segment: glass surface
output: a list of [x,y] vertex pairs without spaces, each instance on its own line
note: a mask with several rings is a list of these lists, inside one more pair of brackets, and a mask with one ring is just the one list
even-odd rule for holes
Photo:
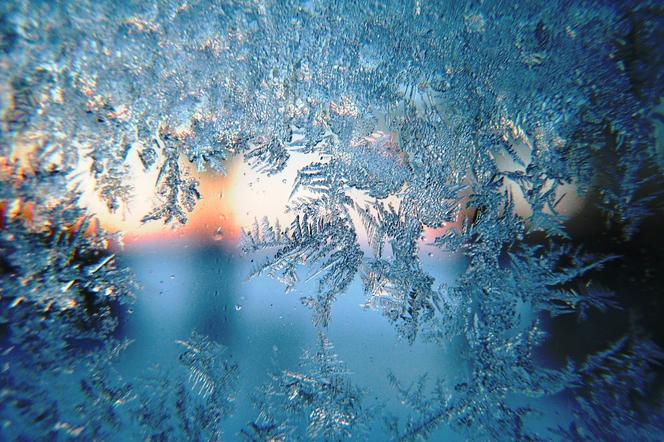
[[305,440],[661,440],[664,431],[662,294],[664,253],[660,228],[664,205],[664,7],[660,1],[490,1],[162,0],[156,1],[6,0],[0,4],[0,440],[215,440],[278,441]]

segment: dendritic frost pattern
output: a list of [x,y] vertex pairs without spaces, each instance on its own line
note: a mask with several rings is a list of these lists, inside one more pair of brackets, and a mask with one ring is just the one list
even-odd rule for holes
[[[574,314],[583,321],[589,312],[620,308],[612,292],[593,281],[593,276],[619,256],[590,254],[573,244],[566,217],[564,189],[575,189],[582,196],[595,195],[606,220],[621,229],[626,242],[635,235],[643,219],[661,213],[662,170],[653,135],[654,107],[662,96],[661,5],[650,3],[500,1],[475,3],[408,1],[364,2],[237,2],[161,2],[139,5],[90,2],[8,3],[2,6],[1,62],[12,69],[2,69],[2,194],[2,320],[11,330],[6,355],[18,351],[27,365],[62,360],[60,349],[78,351],[66,337],[79,336],[105,341],[115,326],[114,305],[128,299],[132,283],[107,249],[106,237],[79,206],[70,182],[83,164],[110,211],[126,206],[134,191],[125,177],[132,158],[157,175],[154,192],[159,201],[142,220],[184,223],[201,196],[196,172],[224,173],[227,160],[238,156],[260,173],[276,176],[296,154],[314,154],[318,159],[299,170],[288,207],[294,218],[287,228],[266,219],[242,233],[242,250],[267,255],[251,274],[276,277],[291,291],[312,280],[319,285],[301,299],[312,311],[314,324],[322,334],[334,318],[334,301],[359,277],[364,287],[367,308],[381,310],[406,341],[427,338],[441,346],[460,341],[463,352],[459,378],[442,380],[429,392],[422,381],[410,389],[391,379],[414,415],[388,423],[394,439],[425,439],[444,424],[472,439],[535,439],[549,437],[526,424],[537,405],[514,406],[514,400],[568,392],[575,397],[574,418],[565,430],[571,438],[588,439],[620,434],[638,440],[661,429],[661,422],[645,413],[618,413],[645,390],[646,370],[662,358],[654,343],[633,333],[579,366],[571,361],[562,367],[544,367],[533,354],[547,339],[542,319]],[[301,438],[344,439],[369,419],[323,333],[317,353],[307,356],[302,370],[276,375],[259,416],[242,434],[250,440]],[[227,386],[236,371],[209,342],[193,334],[181,358],[189,378],[169,390],[167,376],[140,401],[124,387],[89,381],[82,388],[93,404],[127,402],[140,403],[139,424],[147,428],[142,437],[159,438],[173,431],[182,438],[219,439],[221,420],[229,411]],[[452,286],[442,286],[424,270],[419,255],[424,241],[465,258],[468,267]],[[28,418],[63,431],[102,437],[104,428],[75,426],[35,407],[27,407]],[[15,377],[20,370],[4,370],[13,414],[22,412],[20,393],[34,395],[42,386]],[[34,170],[26,171],[25,158],[36,159]],[[45,186],[57,198],[49,202]]]
[[259,412],[258,418],[242,431],[241,435],[248,441],[281,440],[346,440],[352,437],[366,437],[371,415],[362,402],[362,391],[350,383],[350,374],[344,363],[339,360],[326,336],[321,332],[318,336],[318,343],[315,352],[305,352],[302,358],[300,370],[296,371],[287,370],[273,377],[272,382],[265,386],[256,401]]

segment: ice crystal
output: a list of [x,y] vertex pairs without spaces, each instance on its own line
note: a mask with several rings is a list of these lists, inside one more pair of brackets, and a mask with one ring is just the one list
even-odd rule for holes
[[146,379],[135,387],[137,398],[137,408],[132,414],[137,418],[141,438],[164,440],[206,440],[213,441],[222,440],[223,432],[222,421],[234,411],[234,398],[237,379],[237,365],[226,355],[224,347],[193,331],[187,340],[178,342],[184,349],[179,357],[180,364],[189,373],[186,377],[180,374],[175,375],[155,369]]
[[[116,367],[116,361],[130,342],[109,342],[95,352],[81,355],[75,370],[33,379],[17,377],[20,371],[14,370],[3,373],[3,417],[13,416],[15,421],[5,421],[3,431],[7,437],[38,439],[47,438],[68,439],[73,438],[114,440],[118,437],[167,440],[222,440],[222,423],[234,410],[233,400],[237,378],[237,366],[224,354],[224,348],[194,332],[188,340],[179,342],[186,348],[180,355],[183,370],[173,373],[157,369],[146,370],[142,378],[125,380]],[[63,401],[58,389],[66,391],[75,402]]]
[[350,382],[350,373],[334,352],[332,344],[322,332],[318,336],[318,344],[315,352],[307,352],[303,355],[299,371],[286,370],[275,376],[270,384],[266,385],[257,400],[259,411],[258,418],[245,429],[241,433],[246,440],[256,441],[275,440],[346,440],[352,437],[361,438],[371,416],[362,401],[362,392]]
[[82,401],[75,406],[77,422],[65,422],[55,427],[65,434],[71,434],[72,429],[85,439],[109,439],[113,437],[128,424],[126,413],[135,397],[132,385],[123,378],[112,364],[130,343],[126,342],[120,344],[111,343],[101,350],[87,358],[85,369],[88,374],[80,379],[79,387],[83,397]]
[[115,256],[108,248],[110,237],[96,227],[92,218],[76,205],[78,193],[67,189],[66,173],[55,169],[38,170],[33,173],[20,172],[16,164],[5,164],[1,173],[3,210],[3,227],[0,245],[2,252],[1,295],[3,324],[7,326],[8,346],[14,345],[35,363],[42,358],[44,364],[51,365],[55,360],[63,361],[78,347],[76,343],[90,339],[102,341],[112,333],[116,324],[114,310],[122,303],[130,302],[134,285],[127,269],[117,266]]
[[[576,245],[565,208],[567,190],[577,190],[585,205],[602,209],[598,230],[617,225],[625,242],[633,241],[643,222],[661,215],[662,157],[654,138],[653,119],[663,92],[661,4],[654,2],[547,1],[491,2],[384,1],[182,2],[169,0],[146,4],[100,2],[4,2],[0,7],[0,96],[2,162],[0,265],[3,358],[13,357],[3,375],[3,415],[21,415],[47,429],[90,438],[104,438],[103,422],[116,426],[113,406],[90,419],[90,428],[59,419],[58,410],[34,399],[46,389],[47,377],[32,383],[17,366],[69,368],[84,339],[105,344],[116,323],[115,308],[130,296],[131,282],[108,249],[108,238],[80,206],[71,182],[83,172],[111,212],[125,207],[135,191],[126,176],[133,160],[155,174],[156,207],[146,210],[142,221],[185,222],[201,196],[195,173],[224,173],[228,160],[238,157],[258,172],[271,176],[284,171],[293,157],[304,153],[318,158],[298,170],[288,207],[294,219],[286,229],[265,219],[243,234],[242,247],[246,252],[269,255],[252,273],[276,277],[291,291],[303,274],[319,288],[301,301],[313,310],[315,325],[325,330],[333,319],[333,303],[359,276],[366,295],[365,307],[380,310],[410,343],[424,336],[446,348],[451,341],[460,342],[463,369],[459,378],[440,383],[429,397],[423,384],[408,390],[392,379],[415,414],[404,423],[390,422],[394,437],[408,440],[429,437],[443,424],[473,439],[534,439],[542,436],[526,424],[534,405],[515,406],[512,400],[567,391],[575,397],[575,419],[567,431],[570,438],[642,437],[641,430],[654,435],[662,423],[635,412],[615,416],[615,409],[650,407],[642,399],[640,378],[660,356],[651,341],[619,339],[608,351],[589,358],[584,366],[546,367],[533,355],[546,339],[543,322],[574,313],[581,322],[594,312],[620,309],[620,284],[604,289],[595,279],[618,255],[591,253]],[[345,438],[364,420],[358,395],[321,334],[319,351],[308,357],[301,372],[285,372],[275,378],[259,417],[243,434],[250,439]],[[189,384],[165,377],[139,404],[143,437],[220,438],[219,422],[228,409],[224,387],[235,370],[196,334],[187,343],[181,360],[189,372]],[[440,285],[419,260],[424,240],[445,252],[461,254],[468,266],[450,286]],[[97,366],[80,387],[94,405],[129,398],[120,380],[116,389],[100,379],[105,370]],[[580,379],[592,387],[588,392],[579,388]]]
[[614,343],[606,350],[590,356],[579,370],[580,378],[574,398],[577,404],[574,419],[568,428],[560,428],[566,438],[573,440],[590,440],[598,437],[608,439],[656,440],[663,424],[661,397],[648,412],[642,408],[653,382],[653,366],[660,365],[664,355],[653,342],[640,336],[636,333],[632,333]]
[[[157,137],[156,142],[161,149],[166,158],[159,171],[156,182],[159,187],[158,193],[163,198],[161,206],[156,208],[151,212],[142,218],[142,222],[163,219],[165,223],[169,223],[174,218],[182,224],[185,224],[187,220],[186,212],[192,212],[197,200],[201,198],[198,188],[199,182],[192,178],[188,177],[186,172],[181,170],[179,162],[179,151],[169,142],[168,148],[162,140]],[[193,161],[197,157],[192,157]]]
[[266,274],[277,277],[289,288],[293,288],[298,279],[297,268],[301,264],[316,265],[308,279],[320,276],[318,294],[314,297],[302,297],[303,303],[314,310],[316,323],[327,325],[330,319],[332,304],[336,296],[350,284],[357,270],[362,254],[357,243],[354,230],[346,213],[340,213],[337,207],[329,207],[329,211],[321,213],[312,212],[311,219],[306,212],[301,220],[298,215],[288,229],[282,232],[273,228],[266,221],[260,229],[257,223],[254,232],[243,232],[243,249],[249,251],[272,247],[277,247],[278,251],[255,269],[253,275]]
[[[2,235],[0,239],[2,254],[0,281],[0,308],[3,331],[2,341],[3,431],[28,439],[52,438],[59,434],[77,437],[84,431],[82,424],[69,422],[71,411],[63,408],[54,385],[72,386],[76,371],[90,358],[90,349],[105,345],[114,332],[118,322],[117,316],[122,305],[131,302],[135,286],[128,270],[119,265],[108,246],[112,238],[96,226],[91,216],[77,206],[78,192],[69,188],[66,172],[40,162],[32,162],[33,170],[25,170],[15,163],[4,163],[0,175],[2,182]],[[80,384],[84,392],[89,392],[97,372],[97,367],[89,369],[93,376]],[[34,376],[34,369],[41,372],[41,376]]]

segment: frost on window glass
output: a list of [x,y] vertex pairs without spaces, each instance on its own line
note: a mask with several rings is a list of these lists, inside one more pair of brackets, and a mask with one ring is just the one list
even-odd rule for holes
[[[0,5],[0,430],[3,439],[160,440],[347,440],[504,439],[656,440],[663,429],[661,301],[663,249],[656,222],[662,216],[664,109],[664,9],[659,2],[561,1],[218,1],[97,2],[9,0]],[[286,294],[271,293],[273,299],[296,295],[310,319],[307,331],[317,339],[296,349],[302,360],[291,367],[263,364],[263,379],[249,379],[234,354],[202,330],[180,337],[172,365],[136,368],[127,362],[132,328],[125,325],[145,288],[123,254],[124,229],[103,225],[108,216],[133,217],[146,229],[157,223],[182,229],[203,205],[223,204],[205,197],[205,180],[227,174],[235,187],[254,185],[232,177],[235,169],[289,187],[281,208],[278,185],[267,187],[279,216],[255,202],[255,221],[239,225],[236,238],[215,226],[215,239],[232,248],[236,262],[251,262],[247,280],[278,280]],[[392,326],[394,342],[428,345],[456,364],[452,373],[423,371],[419,376],[375,372],[393,388],[372,392],[357,381],[353,359],[344,357],[345,343],[331,337],[345,316],[338,304],[353,292],[362,292],[361,307]],[[437,272],[453,259],[462,267],[451,281],[443,281]],[[251,412],[235,399],[253,397]]]

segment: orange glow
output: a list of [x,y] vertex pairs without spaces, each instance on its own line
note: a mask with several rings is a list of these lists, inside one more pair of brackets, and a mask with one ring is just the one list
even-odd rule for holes
[[[127,159],[128,173],[126,179],[133,187],[132,200],[115,213],[111,213],[96,193],[93,179],[90,175],[90,158],[83,155],[76,171],[79,177],[78,188],[82,191],[81,204],[97,216],[101,228],[112,233],[122,233],[124,243],[168,241],[184,238],[200,242],[216,241],[227,246],[238,241],[242,227],[250,227],[255,219],[266,217],[273,223],[278,218],[282,226],[288,225],[294,216],[287,211],[293,185],[299,170],[314,161],[321,161],[317,154],[293,153],[284,170],[272,176],[267,176],[252,170],[240,157],[225,164],[229,173],[227,177],[216,173],[196,173],[189,163],[182,164],[200,183],[199,190],[202,196],[192,213],[188,214],[188,224],[181,226],[176,221],[167,226],[158,220],[142,224],[140,219],[161,202],[155,196],[155,184],[159,167],[146,172],[134,149]],[[397,133],[378,131],[350,143],[354,147],[366,146],[397,160],[393,167],[403,167],[408,159],[399,148],[399,142]],[[0,158],[0,172],[11,173],[11,164],[19,164],[19,177],[23,170],[29,170],[34,149],[39,145],[39,136],[27,142],[16,143],[11,158]],[[566,215],[574,215],[583,204],[583,199],[576,194],[576,185],[571,184],[559,187],[557,195],[562,200],[557,210]],[[461,210],[456,219],[437,229],[425,228],[424,241],[428,242],[454,228],[461,230],[465,219],[475,217],[474,209],[466,208]],[[34,207],[19,200],[0,204],[0,218],[7,216],[20,216],[30,222],[34,217]],[[526,219],[530,216],[531,210],[519,187],[508,180],[503,187],[512,193],[517,214]],[[502,152],[493,155],[499,169],[504,171],[523,168]],[[358,217],[351,212],[351,218],[356,226],[359,242],[366,243],[366,234]],[[348,194],[362,206],[371,199],[363,192],[350,189]],[[525,165],[530,161],[528,145],[515,143]],[[467,196],[464,192],[460,197],[460,207],[466,207]],[[175,133],[181,137],[192,136],[187,130]],[[387,200],[398,206],[400,198],[394,197]],[[310,195],[301,190],[296,197]],[[522,136],[518,132],[515,138]]]
[[[248,165],[239,159],[231,165],[229,170],[228,185],[224,191],[224,200],[228,206],[234,221],[238,227],[250,227],[255,219],[261,220],[265,216],[273,223],[278,218],[282,226],[289,225],[294,216],[286,211],[290,198],[291,192],[299,170],[314,161],[319,159],[318,155],[293,153],[284,170],[272,176],[268,176],[255,171]],[[305,194],[304,190],[293,198]]]
[[[235,220],[234,212],[222,195],[227,192],[230,184],[229,178],[218,174],[205,173],[196,177],[200,184],[199,188],[202,198],[192,212],[188,214],[188,222],[184,226],[176,222],[166,226],[161,221],[152,221],[144,224],[139,221],[153,207],[145,203],[141,205],[135,204],[132,208],[132,213],[109,213],[102,203],[95,203],[96,211],[102,228],[110,232],[123,232],[125,243],[162,241],[186,237],[201,241],[223,240],[232,242],[238,239],[240,234],[240,229]],[[138,194],[136,198],[145,201],[141,194],[145,193],[152,194],[154,187],[140,188],[136,185]]]
[[202,197],[192,212],[188,214],[188,222],[184,226],[177,223],[166,225],[158,221],[153,221],[143,224],[139,221],[159,202],[154,197],[156,171],[145,173],[139,165],[133,164],[133,172],[130,177],[134,188],[134,197],[128,207],[115,213],[110,213],[103,202],[96,196],[92,183],[86,186],[83,198],[83,204],[96,214],[102,227],[109,232],[122,232],[126,244],[147,241],[160,241],[184,238],[200,241],[219,241],[224,244],[233,243],[239,239],[242,227],[250,227],[255,219],[261,219],[266,215],[272,223],[278,218],[283,225],[289,222],[290,216],[286,211],[293,183],[300,168],[312,161],[309,155],[294,155],[285,170],[271,177],[256,172],[240,159],[236,159],[226,164],[229,175],[225,176],[215,173],[192,174],[200,182],[199,189]]
[[465,195],[459,202],[460,209],[458,212],[455,220],[444,224],[443,226],[436,228],[425,227],[423,233],[425,243],[433,242],[436,238],[447,234],[451,229],[455,229],[458,232],[462,232],[465,221],[469,219],[471,223],[476,215],[477,210],[475,208],[467,207],[467,198]]

